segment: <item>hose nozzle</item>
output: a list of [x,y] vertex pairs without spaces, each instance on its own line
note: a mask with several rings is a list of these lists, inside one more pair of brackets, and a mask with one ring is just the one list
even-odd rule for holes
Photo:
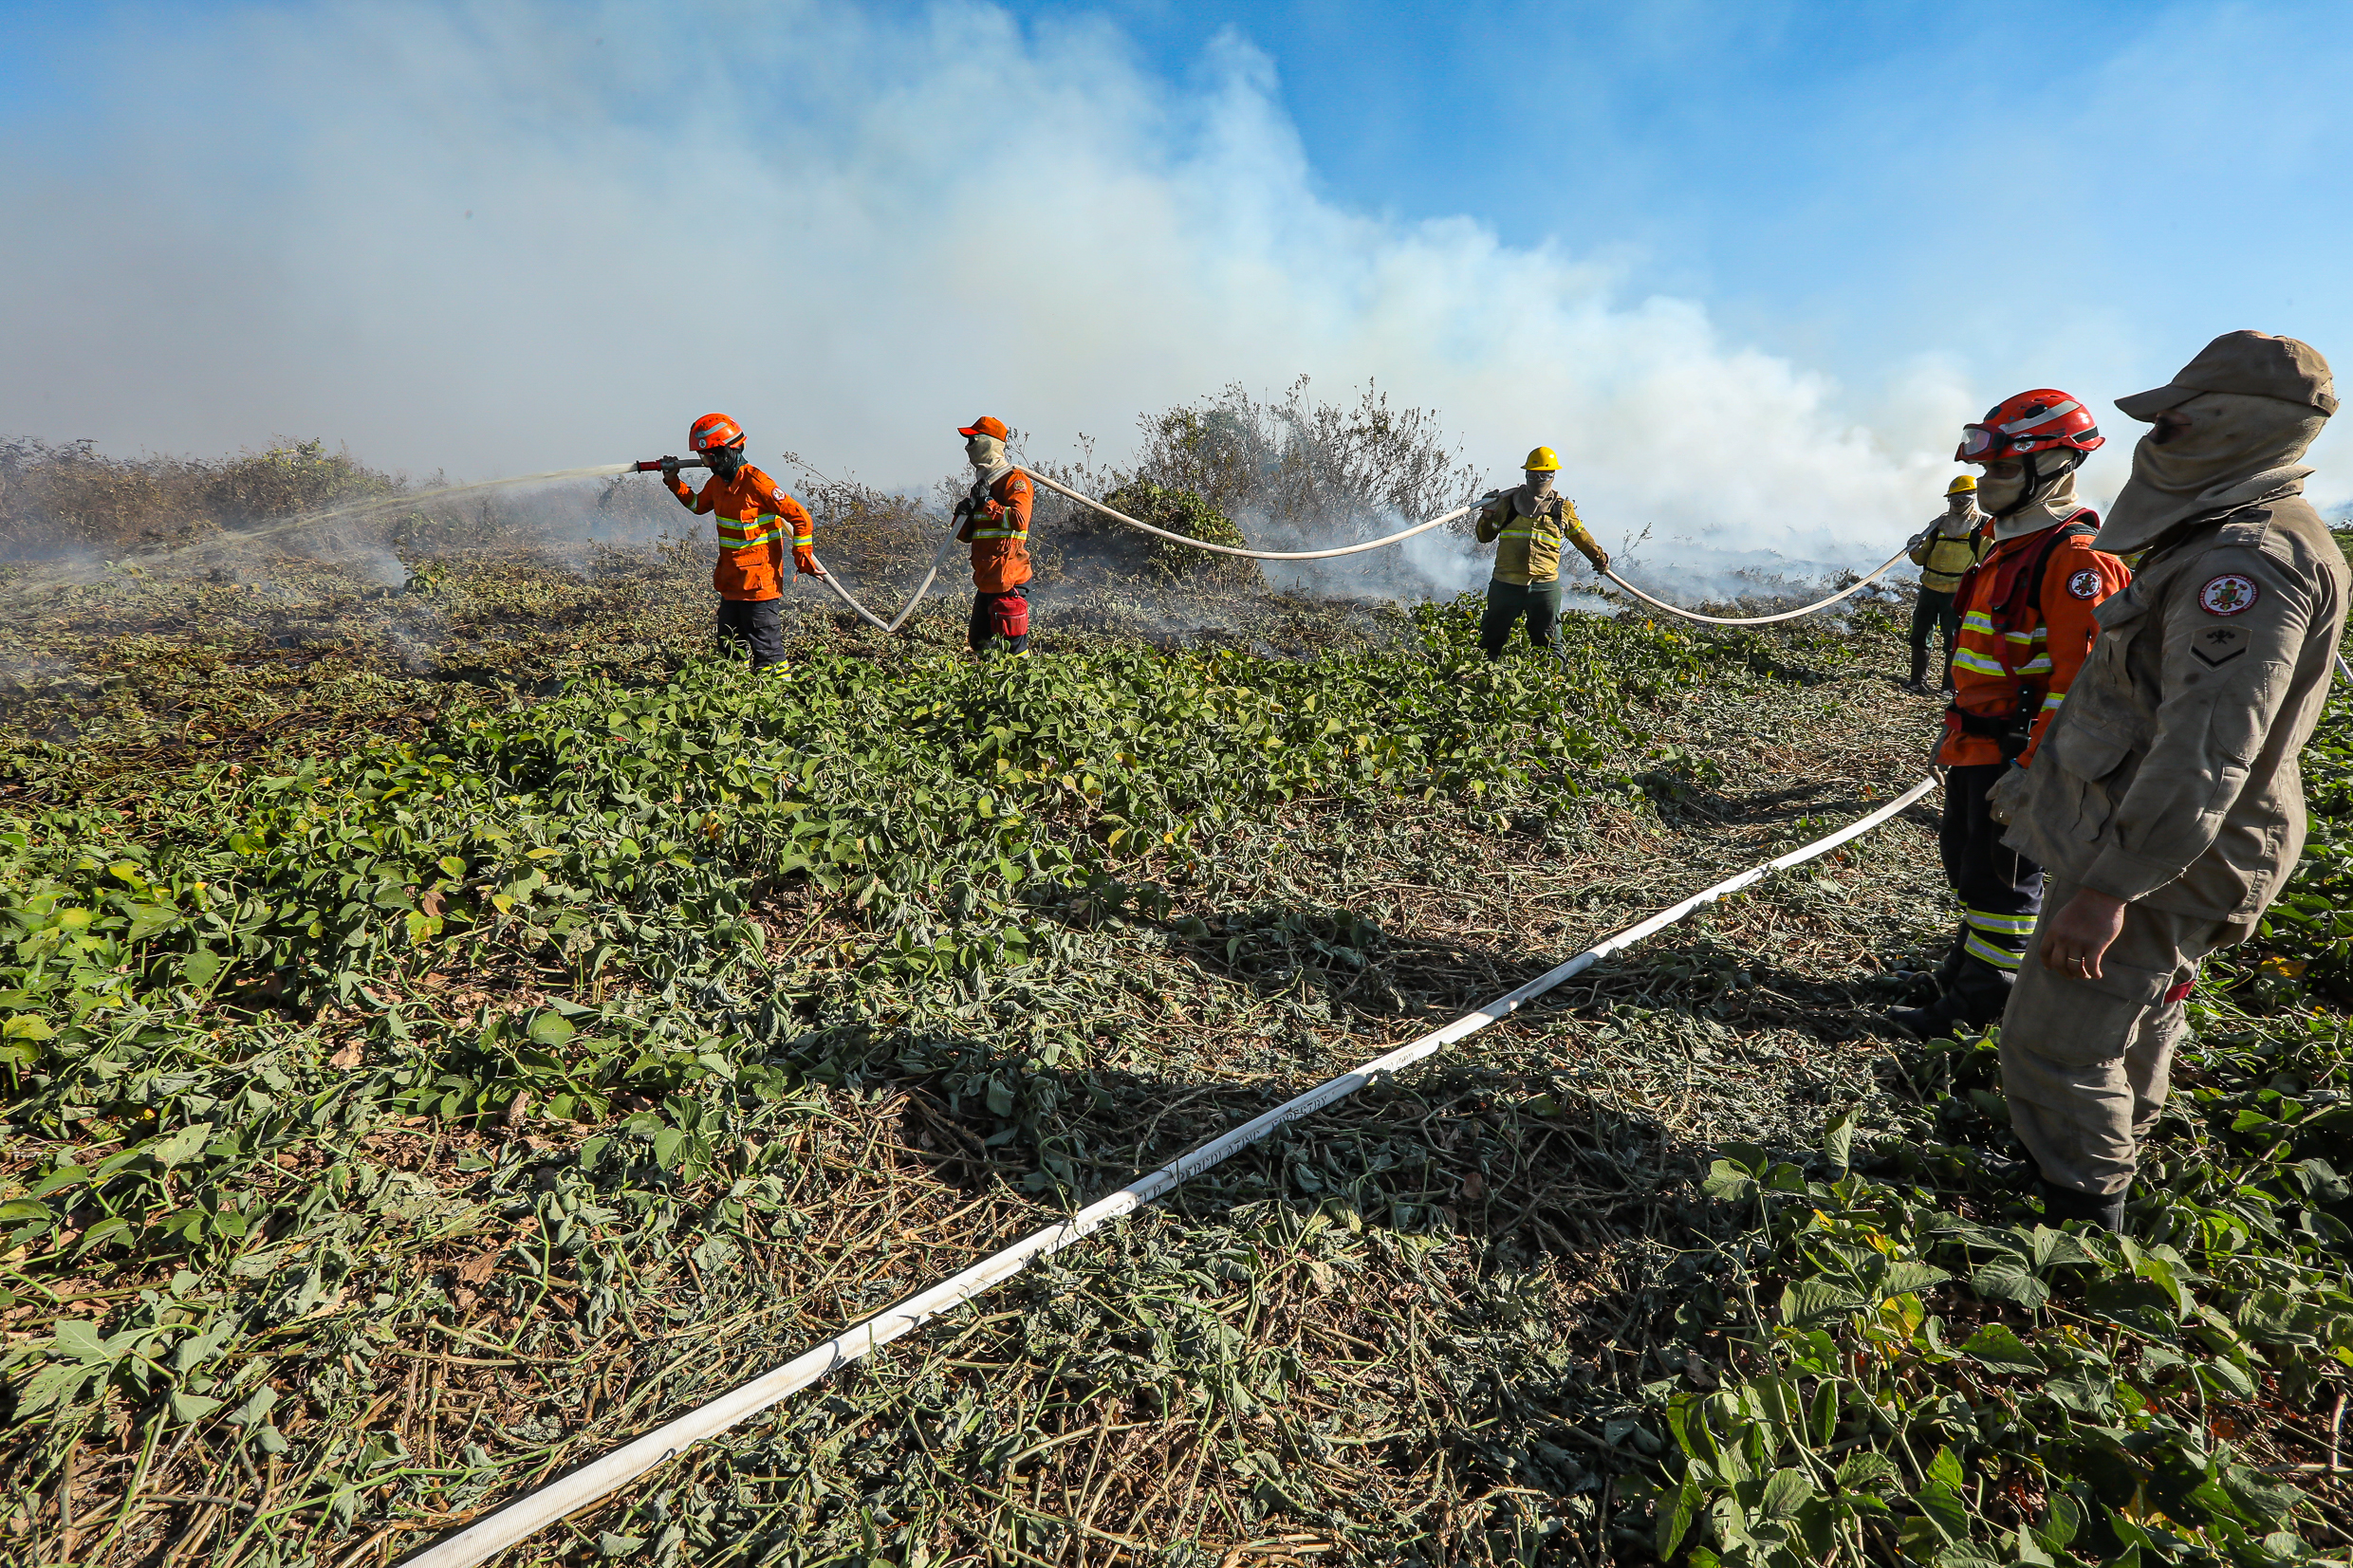
[[633,471],[643,473],[660,471],[670,469],[705,469],[709,467],[707,459],[700,457],[680,458],[665,456],[658,459],[637,461],[633,467]]

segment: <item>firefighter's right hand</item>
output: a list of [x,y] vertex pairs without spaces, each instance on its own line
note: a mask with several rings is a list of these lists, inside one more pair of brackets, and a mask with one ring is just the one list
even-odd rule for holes
[[678,481],[680,469],[680,459],[666,455],[660,461],[660,471],[666,480],[674,484]]
[[825,575],[817,563],[811,548],[797,546],[792,551],[796,574],[824,578]]

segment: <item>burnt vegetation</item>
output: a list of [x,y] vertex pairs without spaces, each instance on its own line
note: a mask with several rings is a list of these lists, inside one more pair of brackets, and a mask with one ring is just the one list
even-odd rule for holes
[[[1846,821],[1915,779],[1934,705],[1896,693],[1897,622],[1868,604],[1842,624],[1703,638],[1635,616],[1570,615],[1561,657],[1478,658],[1475,605],[1291,595],[1041,507],[1038,655],[1009,666],[964,661],[961,583],[887,643],[804,584],[790,597],[791,681],[758,681],[708,654],[708,550],[647,480],[452,504],[308,445],[221,464],[137,462],[9,447],[9,739],[0,775],[0,1330],[6,1330],[0,1541],[26,1562],[377,1565],[776,1363],[1318,1080],[1479,1005],[1660,904]],[[2349,1537],[2340,1432],[2353,1321],[2346,1283],[2346,986],[2353,727],[2340,703],[2313,745],[2314,850],[2259,942],[2214,968],[2126,1239],[2052,1230],[2016,1191],[1991,1042],[1896,1047],[1868,1020],[1911,995],[1951,925],[1926,809],[1690,920],[1431,1061],[1304,1122],[510,1555],[564,1562],[2296,1563],[2340,1558]],[[1452,506],[1472,485],[1424,415],[1229,395],[1150,418],[1136,467],[1070,473],[1195,535],[1364,537]],[[930,563],[944,507],[775,464],[820,515],[820,550],[880,608]]]

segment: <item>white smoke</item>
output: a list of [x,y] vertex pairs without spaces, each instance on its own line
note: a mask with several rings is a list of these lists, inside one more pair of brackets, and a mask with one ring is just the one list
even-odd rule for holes
[[[281,434],[324,435],[369,462],[482,477],[678,452],[692,417],[720,408],[749,427],[755,461],[787,448],[885,486],[916,484],[957,459],[956,425],[991,412],[1028,433],[1028,452],[1121,453],[1134,417],[1239,380],[1263,390],[1306,372],[1330,397],[1372,377],[1403,402],[1438,408],[1499,486],[1539,442],[1561,451],[1566,489],[1606,546],[1650,530],[1649,563],[1672,583],[1679,556],[1760,550],[1824,564],[1873,565],[1937,508],[1956,427],[1988,401],[1945,362],[1921,362],[1862,419],[1825,377],[1727,340],[1694,301],[1628,296],[1598,233],[1589,249],[1508,248],[1473,217],[1407,224],[1344,211],[1322,197],[1262,55],[1232,39],[1214,50],[1212,87],[1187,94],[1144,72],[1119,33],[1098,23],[1019,26],[1005,9],[963,2],[907,15],[805,0],[755,9],[500,5],[278,7],[116,43],[88,129],[19,147],[0,167],[0,201],[28,220],[0,228],[3,432],[99,439],[107,448],[221,452]],[[1484,564],[1431,540],[1432,581],[1475,583]]]

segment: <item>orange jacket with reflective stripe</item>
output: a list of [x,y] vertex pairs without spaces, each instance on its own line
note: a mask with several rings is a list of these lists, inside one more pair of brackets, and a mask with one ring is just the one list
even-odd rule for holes
[[1033,571],[1026,547],[1034,497],[1034,486],[1028,475],[1016,468],[991,486],[986,499],[973,507],[957,538],[971,544],[971,561],[976,591],[984,593],[1005,593],[1029,581]]
[[790,523],[792,548],[807,548],[813,544],[813,521],[808,512],[764,471],[746,463],[732,480],[712,476],[697,495],[681,478],[670,481],[674,495],[697,515],[714,515],[719,549],[712,581],[723,600],[755,601],[780,598],[785,552],[784,525]]
[[[2018,761],[2027,766],[2083,664],[2100,629],[2092,612],[2100,602],[2130,582],[2130,571],[2119,558],[2092,549],[2088,534],[2063,538],[2050,550],[2036,598],[2028,601],[2032,587],[2018,581],[2049,538],[2050,529],[2039,530],[1999,543],[1961,581],[1955,605],[1962,619],[1953,662],[1954,707],[1976,716],[2001,721],[2032,707],[2028,747]],[[2004,761],[1996,737],[1966,733],[1950,722],[1936,760],[1946,766],[1986,765]],[[2052,527],[2078,522],[2098,524],[2097,514],[2086,508]]]

